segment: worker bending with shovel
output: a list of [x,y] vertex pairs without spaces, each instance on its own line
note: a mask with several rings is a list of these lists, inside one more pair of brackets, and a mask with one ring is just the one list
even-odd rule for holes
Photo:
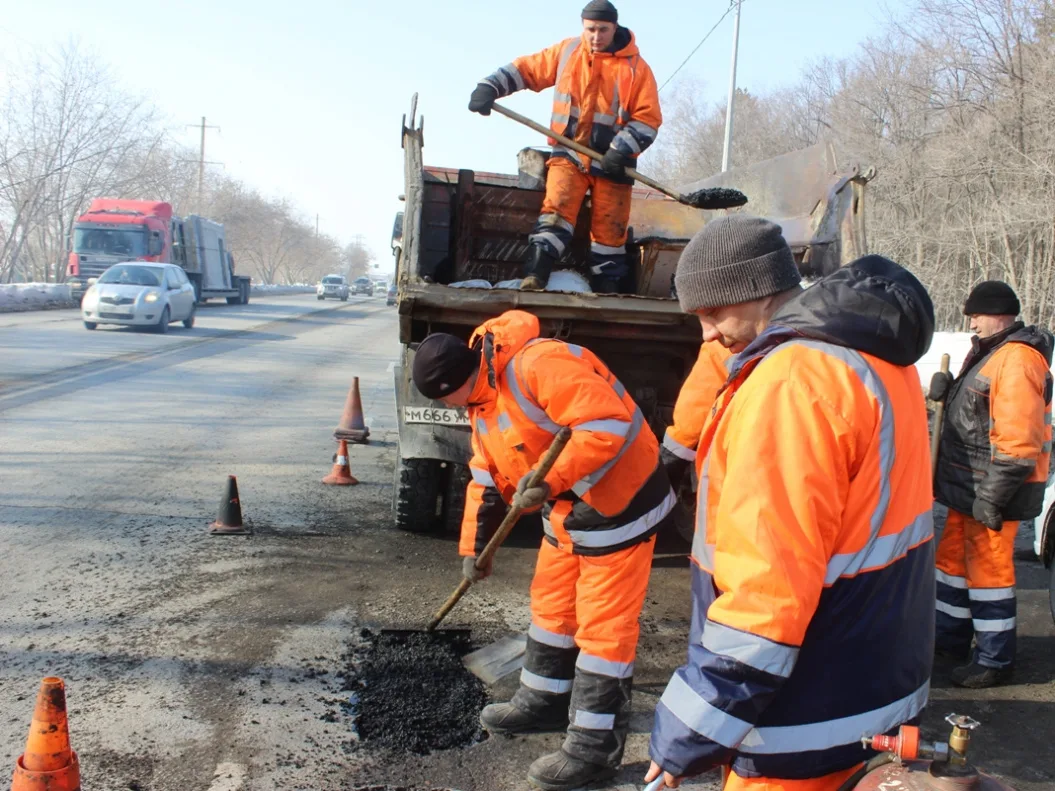
[[929,294],[911,273],[878,255],[861,258],[805,290],[779,225],[736,213],[708,223],[688,244],[678,263],[675,286],[682,309],[699,317],[705,341],[717,341],[734,353],[728,383],[719,391],[697,451],[699,486],[692,560],[692,614],[687,662],[674,673],[658,705],[651,737],[649,781],[663,773],[667,788],[716,767],[730,768],[724,791],[835,791],[871,756],[861,746],[861,736],[887,732],[918,716],[927,701],[933,646],[934,558],[926,410],[915,364],[932,342],[934,315]]
[[[451,406],[468,406],[473,450],[460,545],[464,574],[473,581],[490,575],[490,567],[478,572],[474,562],[502,520],[506,507],[516,496],[525,510],[541,510],[545,534],[531,588],[531,620],[519,689],[510,702],[488,705],[481,714],[482,726],[493,734],[568,730],[562,749],[533,762],[528,781],[546,791],[561,791],[613,776],[621,762],[629,723],[632,680],[642,607],[647,589],[656,533],[669,517],[675,498],[659,459],[659,444],[638,406],[610,370],[589,349],[540,336],[537,317],[515,309],[482,324],[466,343],[453,335],[438,333],[427,336],[417,349],[412,368],[413,381],[422,394]],[[540,486],[528,488],[530,474],[562,426],[572,428],[571,438]]]
[[946,373],[936,373],[931,384],[930,399],[946,403],[934,482],[936,500],[950,509],[937,550],[937,653],[969,662],[952,670],[952,683],[967,688],[984,688],[1009,682],[1015,660],[1016,614],[1014,547],[1019,520],[1034,518],[1041,513],[1051,454],[1052,333],[1017,320],[1021,305],[1012,287],[1000,281],[986,281],[973,288],[963,308],[973,330],[972,347],[956,380]]
[[524,260],[522,290],[544,289],[554,266],[564,254],[572,238],[580,208],[587,191],[592,194],[591,248],[591,286],[595,292],[617,293],[629,274],[625,245],[631,205],[632,181],[625,172],[655,140],[662,121],[656,82],[650,67],[641,57],[632,32],[618,24],[618,11],[608,0],[591,0],[582,11],[583,34],[563,41],[536,54],[520,57],[480,82],[472,94],[468,109],[488,116],[496,100],[526,88],[536,92],[555,87],[550,129],[603,155],[602,164],[549,140],[554,150],[548,162],[545,199]]

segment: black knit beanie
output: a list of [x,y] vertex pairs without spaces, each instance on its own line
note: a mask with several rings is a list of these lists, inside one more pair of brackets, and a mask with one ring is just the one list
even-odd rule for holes
[[463,385],[479,368],[481,360],[481,352],[469,348],[464,341],[456,336],[444,333],[433,333],[425,338],[417,348],[412,366],[412,379],[418,390],[427,398],[436,399],[454,392]]
[[801,277],[780,226],[768,220],[744,214],[732,214],[708,222],[690,241],[680,256],[675,277],[676,292],[683,312],[690,313],[698,309],[733,305],[749,302],[789,290],[801,282]]
[[614,23],[618,24],[618,12],[615,6],[607,0],[590,0],[582,11],[581,19]]
[[965,315],[1000,315],[1017,316],[1021,311],[1020,303],[1014,291],[1008,284],[1001,281],[982,281],[972,290],[965,304],[963,311]]

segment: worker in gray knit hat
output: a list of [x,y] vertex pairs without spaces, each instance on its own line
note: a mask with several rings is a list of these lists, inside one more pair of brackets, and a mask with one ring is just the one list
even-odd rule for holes
[[800,292],[800,276],[792,254],[779,225],[764,219],[744,214],[733,214],[708,223],[691,240],[682,253],[675,276],[675,287],[682,311],[698,315],[704,328],[704,341],[717,340],[730,351],[740,352],[761,333],[776,309]]
[[780,227],[761,218],[734,214],[707,224],[688,244],[677,265],[676,284],[681,306],[699,318],[705,341],[716,341],[738,353],[727,362],[728,377],[710,406],[696,451],[699,480],[691,585],[693,606],[686,664],[676,670],[656,707],[646,783],[662,775],[665,788],[722,766],[730,773],[724,788],[784,788],[782,777],[819,791],[841,787],[861,759],[857,746],[861,733],[880,733],[917,718],[925,704],[933,663],[935,573],[928,419],[915,364],[931,344],[935,316],[928,292],[909,271],[876,254],[852,261],[805,290]]

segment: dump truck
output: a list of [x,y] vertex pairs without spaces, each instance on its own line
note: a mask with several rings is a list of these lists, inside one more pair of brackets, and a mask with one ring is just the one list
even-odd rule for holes
[[233,256],[225,244],[224,225],[193,214],[183,218],[173,215],[172,206],[168,202],[119,199],[97,198],[92,200],[87,211],[77,218],[70,240],[66,279],[73,298],[79,300],[93,281],[114,263],[138,260],[178,264],[184,269],[195,289],[196,299],[199,304],[211,298],[226,298],[229,304],[248,304],[251,281],[249,277],[235,274]]
[[[402,354],[393,374],[399,431],[392,508],[396,527],[413,532],[456,530],[461,520],[468,474],[470,428],[466,412],[422,397],[409,376],[417,345],[431,332],[448,332],[467,339],[477,325],[512,308],[538,315],[544,335],[584,345],[599,355],[631,393],[660,439],[671,421],[677,394],[698,356],[702,332],[696,317],[682,313],[673,292],[673,277],[680,251],[705,222],[724,213],[693,209],[650,189],[634,187],[627,248],[634,275],[633,294],[534,292],[493,286],[519,277],[520,262],[543,201],[547,150],[528,147],[517,154],[517,174],[502,174],[424,165],[423,118],[416,118],[416,95],[402,129],[405,174],[404,209],[394,222],[392,244],[396,261],[398,328]],[[779,222],[805,279],[822,276],[866,253],[864,196],[874,170],[839,165],[833,145],[823,143],[748,167],[739,168],[681,188],[683,194],[706,187],[734,187],[750,198],[745,210]],[[588,273],[590,199],[586,200],[578,219],[574,239],[558,268]],[[691,505],[691,490],[678,493]]]

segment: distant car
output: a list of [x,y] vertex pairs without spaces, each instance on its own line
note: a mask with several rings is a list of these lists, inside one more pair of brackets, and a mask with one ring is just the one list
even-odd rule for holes
[[95,330],[99,324],[111,324],[152,328],[159,333],[167,333],[170,322],[181,321],[187,329],[193,327],[195,319],[195,292],[183,269],[173,264],[142,262],[128,262],[111,265],[85,293],[81,306],[85,329]]
[[397,296],[397,284],[393,282],[388,286],[386,298],[386,306],[392,306],[396,304]]
[[357,294],[364,294],[372,297],[374,290],[374,283],[367,277],[359,277],[352,283],[352,293]]
[[340,275],[326,275],[320,282],[317,287],[317,299],[322,300],[328,297],[333,298],[338,298],[342,301],[347,301],[349,294],[349,287],[346,278]]

